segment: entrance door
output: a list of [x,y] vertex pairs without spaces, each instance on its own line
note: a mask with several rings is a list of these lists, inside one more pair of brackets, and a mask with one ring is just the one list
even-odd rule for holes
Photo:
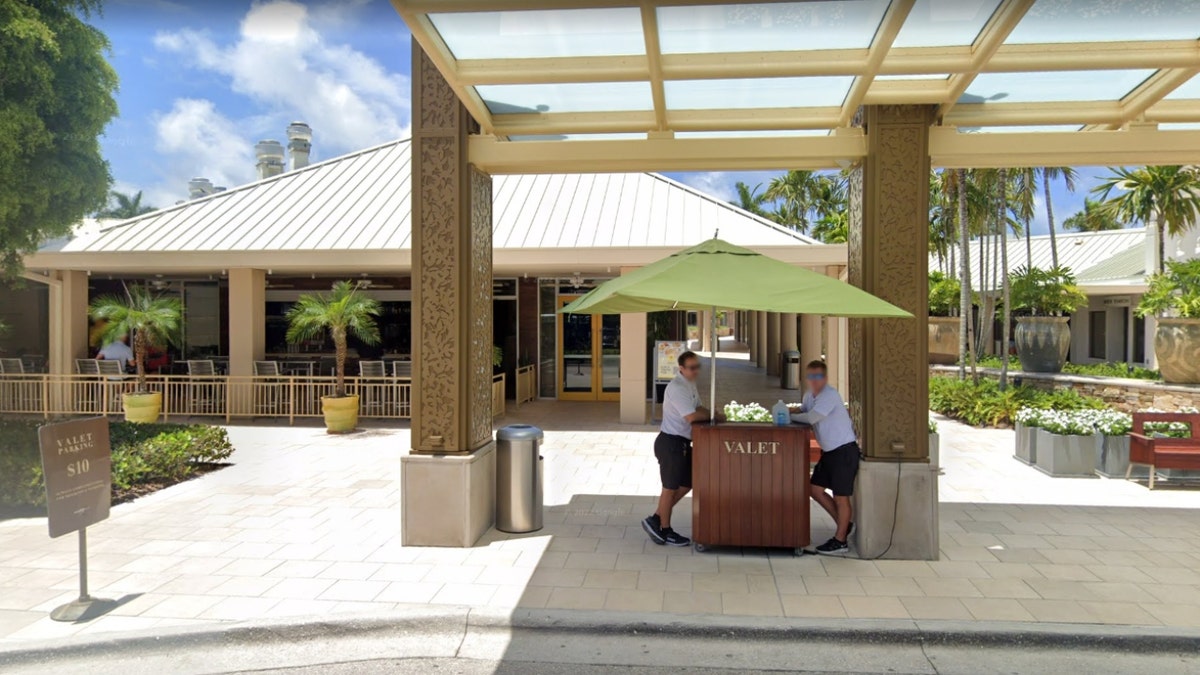
[[[620,382],[620,315],[559,314],[558,319],[558,399],[563,400],[619,400]],[[559,296],[559,309],[580,296]]]

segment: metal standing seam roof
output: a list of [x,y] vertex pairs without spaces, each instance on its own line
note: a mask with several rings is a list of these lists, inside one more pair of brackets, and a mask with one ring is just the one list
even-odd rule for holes
[[[399,250],[411,247],[411,191],[410,142],[406,139],[357,152],[107,226],[80,228],[71,239],[48,242],[40,251],[63,253],[122,253]],[[819,242],[655,173],[495,176],[493,192],[494,249],[646,247],[689,247],[719,232],[721,237],[741,246],[778,246],[814,244]]]
[[[1080,280],[1083,273],[1117,256],[1131,255],[1130,250],[1136,250],[1141,256],[1146,236],[1146,229],[1142,227],[1126,229],[1084,233],[1070,232],[1059,232],[1056,237],[1060,265],[1069,268]],[[1039,235],[1031,238],[1032,266],[1048,270],[1053,265],[1050,235]],[[1009,271],[1013,272],[1029,264],[1024,237],[1009,236],[1007,250]],[[970,255],[973,289],[978,291],[981,259],[981,251],[986,251],[989,262],[992,256],[992,241],[987,241],[981,246],[981,241],[977,239],[970,243]],[[937,255],[930,255],[930,271],[942,269]],[[989,275],[986,290],[992,290],[991,284],[992,280]]]
[[1088,268],[1077,275],[1078,281],[1082,284],[1117,281],[1137,280],[1144,281],[1146,273],[1146,253],[1144,245],[1137,245],[1098,263]]

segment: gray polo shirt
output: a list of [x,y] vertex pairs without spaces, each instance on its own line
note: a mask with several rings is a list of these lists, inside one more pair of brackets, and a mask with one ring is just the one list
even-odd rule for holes
[[700,397],[695,383],[687,380],[682,374],[678,374],[667,386],[664,393],[662,422],[660,428],[662,432],[691,439],[692,435],[691,424],[686,420],[687,416],[693,414],[701,405]]
[[827,452],[847,444],[857,441],[850,418],[842,399],[836,389],[828,385],[823,388],[815,399],[811,393],[806,393],[802,400],[802,414],[793,416],[793,419],[811,424],[814,435],[823,452]]

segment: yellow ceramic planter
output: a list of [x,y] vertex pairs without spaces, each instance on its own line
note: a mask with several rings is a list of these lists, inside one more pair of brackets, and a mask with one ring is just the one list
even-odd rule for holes
[[162,395],[159,391],[151,393],[129,393],[123,394],[123,404],[126,421],[138,423],[153,423],[157,421],[161,410]]
[[347,433],[356,429],[358,419],[359,395],[351,395],[344,397],[322,397],[322,406],[324,418],[328,433]]

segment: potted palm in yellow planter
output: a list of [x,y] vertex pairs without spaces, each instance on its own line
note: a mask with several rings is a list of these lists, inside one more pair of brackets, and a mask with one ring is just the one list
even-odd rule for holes
[[375,345],[381,340],[376,319],[380,313],[380,306],[377,301],[362,294],[357,284],[347,281],[337,281],[329,294],[303,294],[287,312],[288,325],[287,340],[292,343],[321,339],[328,333],[335,345],[336,381],[333,396],[322,396],[322,409],[328,433],[345,433],[353,431],[357,425],[360,396],[347,394],[345,383],[345,364],[347,352],[347,335],[352,334],[364,344]]
[[126,287],[125,296],[113,295],[102,296],[93,301],[89,308],[89,315],[102,326],[100,336],[102,343],[109,344],[127,337],[131,338],[136,370],[136,386],[134,391],[122,394],[126,421],[151,424],[157,420],[162,406],[162,393],[149,391],[144,364],[150,348],[164,349],[169,345],[177,344],[182,321],[182,304],[179,299],[156,294],[141,286]]

